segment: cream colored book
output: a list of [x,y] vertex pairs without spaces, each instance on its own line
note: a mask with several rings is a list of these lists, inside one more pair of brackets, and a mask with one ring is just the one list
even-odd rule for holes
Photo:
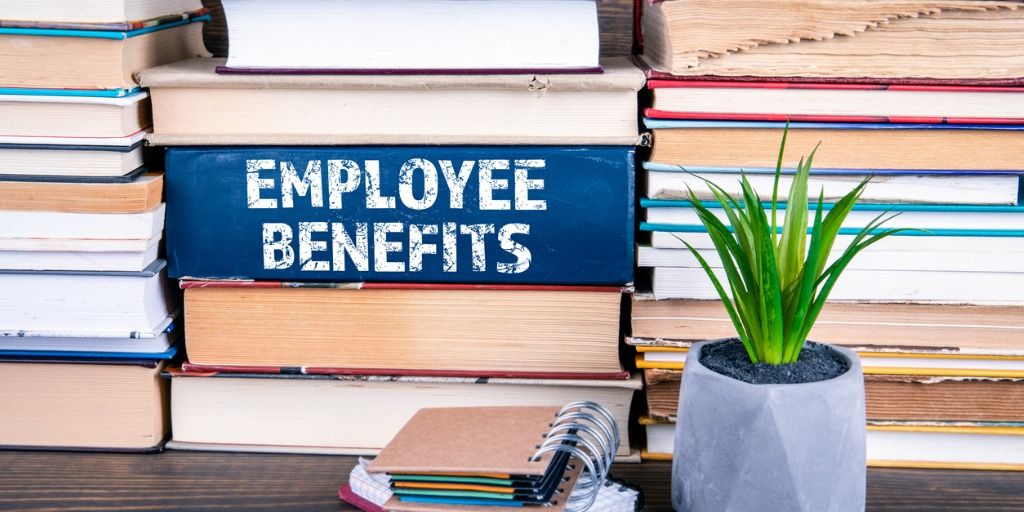
[[603,61],[603,74],[502,75],[336,75],[316,76],[217,74],[214,68],[225,63],[223,59],[194,59],[151,69],[139,74],[143,86],[150,88],[154,107],[154,131],[148,140],[157,145],[279,144],[569,144],[635,145],[638,141],[637,92],[644,84],[644,74],[625,57]]

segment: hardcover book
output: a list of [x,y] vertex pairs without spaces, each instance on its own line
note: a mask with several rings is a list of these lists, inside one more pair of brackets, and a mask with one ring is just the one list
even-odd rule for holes
[[356,147],[168,148],[166,164],[168,257],[171,277],[210,279],[262,279],[284,281],[371,281],[551,284],[623,284],[632,282],[634,213],[633,200],[634,148],[628,147]]
[[136,86],[133,74],[144,69],[186,58],[209,55],[202,44],[202,23],[211,18],[199,11],[192,17],[173,22],[126,31],[117,31],[40,28],[0,27],[0,58],[5,64],[0,70],[0,87],[102,90],[130,89]]
[[157,145],[369,144],[374,145],[417,144],[467,144],[634,145],[638,142],[637,91],[644,86],[644,74],[625,58],[602,60],[603,74],[581,74],[475,75],[470,81],[465,75],[333,75],[317,76],[218,74],[215,70],[224,59],[192,59],[150,69],[139,74],[141,84],[151,90],[154,107],[154,132],[148,140]]

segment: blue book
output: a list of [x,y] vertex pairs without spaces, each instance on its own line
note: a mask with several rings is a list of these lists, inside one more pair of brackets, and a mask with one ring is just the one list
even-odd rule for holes
[[170,277],[182,278],[354,282],[423,282],[531,284],[624,284],[632,281],[634,216],[634,147],[473,146],[469,147],[406,146],[390,147],[169,147],[166,162],[167,244]]

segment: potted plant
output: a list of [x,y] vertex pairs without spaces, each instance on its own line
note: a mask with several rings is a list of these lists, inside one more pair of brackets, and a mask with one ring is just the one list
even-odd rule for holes
[[684,511],[863,511],[866,491],[865,406],[862,371],[857,354],[847,349],[805,341],[829,294],[847,265],[861,250],[901,230],[880,228],[890,218],[884,213],[860,230],[848,247],[830,262],[830,254],[843,222],[871,178],[867,178],[823,214],[823,190],[810,218],[807,180],[815,152],[800,162],[793,178],[780,233],[778,192],[786,135],[784,131],[770,204],[764,204],[744,176],[741,181],[742,198],[736,199],[709,181],[711,190],[724,211],[728,225],[710,211],[690,190],[690,198],[721,259],[725,285],[698,251],[687,244],[716,289],[739,335],[737,339],[707,341],[695,344],[688,352],[680,395],[673,469],[672,506]]

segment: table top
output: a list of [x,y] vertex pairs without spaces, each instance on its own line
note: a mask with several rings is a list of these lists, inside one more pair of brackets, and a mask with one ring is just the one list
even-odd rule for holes
[[[356,459],[352,457],[337,456],[223,453],[170,451],[154,455],[143,455],[0,451],[0,510],[60,511],[77,510],[155,511],[174,510],[256,511],[261,510],[355,510],[338,501],[336,488],[344,482]],[[870,469],[868,475],[868,511],[900,510],[905,511],[945,510],[1024,511],[1024,472]],[[612,474],[644,488],[649,511],[671,510],[669,503],[671,466],[666,462],[635,464],[617,464]]]

